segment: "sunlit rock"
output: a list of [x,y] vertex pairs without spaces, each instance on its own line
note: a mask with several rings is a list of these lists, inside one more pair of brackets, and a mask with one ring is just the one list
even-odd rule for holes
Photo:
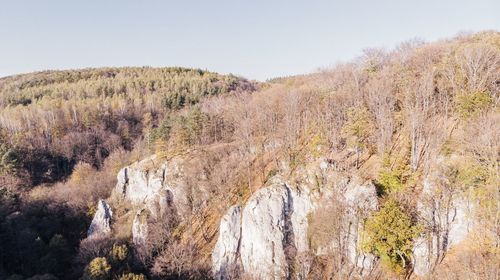
[[417,275],[422,276],[428,274],[438,262],[450,249],[466,239],[474,226],[474,219],[473,215],[474,205],[474,200],[465,193],[452,186],[449,187],[445,186],[438,188],[437,183],[427,178],[424,182],[424,188],[420,197],[417,203],[420,223],[426,227],[424,234],[415,240],[415,246],[413,250],[414,258],[414,271]]
[[109,205],[103,200],[99,200],[97,206],[97,210],[92,221],[90,226],[87,232],[88,237],[101,236],[107,234],[111,231],[111,222],[113,213]]
[[148,217],[148,210],[144,209],[140,209],[136,214],[133,221],[132,226],[132,239],[134,244],[137,245],[142,245],[146,244],[147,239],[148,235],[148,225],[147,221]]
[[232,206],[222,218],[220,223],[219,234],[216,244],[212,253],[212,264],[214,276],[217,279],[230,279],[237,275],[241,269],[241,265],[238,259],[238,253],[241,235],[241,206]]

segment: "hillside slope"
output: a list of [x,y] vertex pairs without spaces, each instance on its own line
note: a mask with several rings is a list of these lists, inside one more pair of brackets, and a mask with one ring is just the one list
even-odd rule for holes
[[185,69],[115,68],[40,73],[0,79],[1,190],[0,223],[0,278],[17,274],[24,279],[35,275],[63,279],[114,279],[130,273],[150,279],[398,279],[402,278],[473,279],[498,279],[500,275],[500,109],[500,32],[488,31],[431,43],[407,42],[392,50],[370,50],[354,61],[313,74],[274,80],[258,85],[241,78]]

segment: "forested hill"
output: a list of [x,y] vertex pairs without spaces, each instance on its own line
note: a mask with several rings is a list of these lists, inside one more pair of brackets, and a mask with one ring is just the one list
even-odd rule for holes
[[500,276],[500,32],[486,31],[428,43],[412,40],[391,49],[368,49],[354,60],[314,73],[257,83],[238,77],[185,68],[106,68],[32,73],[0,79],[0,279],[18,280],[111,279],[129,280],[160,279],[471,279],[499,280]]
[[126,164],[155,152],[158,143],[171,137],[171,130],[182,135],[182,141],[193,144],[201,141],[197,135],[202,116],[198,103],[209,98],[235,95],[256,90],[257,83],[232,75],[223,75],[202,70],[173,67],[165,68],[128,67],[124,68],[105,68],[39,72],[0,78],[0,279],[13,275],[33,276],[55,275],[61,279],[77,279],[82,271],[71,267],[78,262],[76,256],[80,240],[84,237],[93,211],[96,199],[109,196],[110,187],[114,185],[117,170]]
[[[169,68],[129,67],[125,68],[105,68],[59,71],[47,71],[0,78],[0,139],[3,144],[1,149],[11,157],[15,157],[18,170],[29,184],[54,181],[69,174],[72,167],[76,162],[84,161],[98,168],[102,163],[104,158],[117,148],[131,149],[133,143],[142,133],[144,127],[156,127],[163,118],[171,112],[196,104],[207,97],[255,90],[256,84],[245,79],[231,75],[222,75],[202,70],[173,67]],[[12,164],[3,163],[13,169]]]
[[56,71],[46,71],[0,78],[0,106],[4,107],[10,105],[25,105],[42,102],[46,100],[68,100],[73,99],[77,100],[93,98],[110,98],[116,96],[127,96],[132,99],[138,96],[152,94],[159,95],[164,105],[170,108],[179,108],[186,104],[193,104],[199,101],[201,97],[236,91],[249,90],[254,86],[246,80],[232,75],[222,75],[204,70],[175,67],[160,68],[142,67],[126,67],[124,68],[104,68]]

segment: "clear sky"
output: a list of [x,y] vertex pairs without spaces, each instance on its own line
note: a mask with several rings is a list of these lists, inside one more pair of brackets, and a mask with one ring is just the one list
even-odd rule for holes
[[80,1],[60,0],[0,0],[0,76],[50,69],[64,69],[105,66],[183,66],[200,68],[225,73],[232,73],[259,80],[280,76],[305,73],[356,57],[367,47],[393,47],[398,43],[415,37],[428,41],[455,36],[460,31],[500,30],[500,0],[420,0],[416,1],[398,0],[362,0],[327,1],[305,0],[301,1],[243,0],[158,1],[146,0],[84,0]]

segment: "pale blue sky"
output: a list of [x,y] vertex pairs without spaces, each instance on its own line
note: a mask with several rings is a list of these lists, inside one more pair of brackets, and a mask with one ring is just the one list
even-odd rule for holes
[[371,47],[393,47],[398,43],[416,37],[427,41],[454,36],[461,31],[500,30],[500,0],[444,0],[407,1],[403,0],[299,1],[245,1],[239,0],[211,1],[87,0],[83,1],[55,0],[0,0],[0,76],[50,69],[65,69],[104,66],[180,66],[195,67],[225,73],[232,73],[259,80],[280,76],[305,73],[359,56],[363,49]]

